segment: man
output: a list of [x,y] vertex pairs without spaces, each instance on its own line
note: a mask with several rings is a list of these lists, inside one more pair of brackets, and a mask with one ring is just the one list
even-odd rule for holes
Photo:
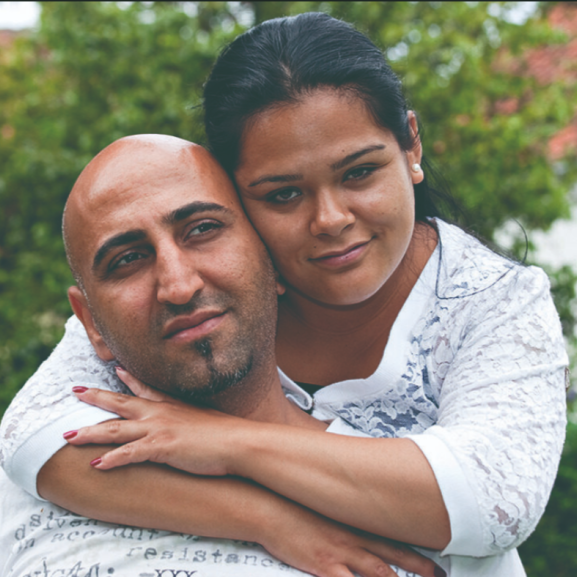
[[[326,425],[311,418],[284,396],[274,356],[276,301],[275,274],[264,247],[244,215],[231,183],[216,162],[203,148],[173,137],[150,135],[121,139],[102,151],[81,174],[65,206],[64,238],[70,265],[78,285],[70,288],[68,298],[89,337],[75,352],[89,362],[120,363],[138,378],[184,400],[200,402],[230,415],[325,430]],[[223,538],[255,540],[283,559],[316,574],[350,575],[349,569],[366,575],[390,575],[388,568],[375,555],[394,560],[398,552],[385,542],[353,533],[247,480],[199,478],[148,463],[107,472],[93,471],[88,464],[103,447],[62,447],[41,471],[38,483],[39,494],[86,517],[27,496],[2,476],[1,575],[101,577],[102,576],[271,575],[297,571],[253,544]],[[53,415],[47,416],[46,431],[65,426],[65,430],[115,416],[84,405],[64,425]],[[161,530],[169,528],[159,498],[168,494],[182,514],[177,528],[182,535]],[[405,567],[433,576],[434,564],[405,552]],[[45,461],[36,457],[43,447],[30,447],[22,464]],[[105,517],[118,523],[136,522],[147,530],[113,525],[94,520]],[[100,361],[89,361],[89,348],[94,346]],[[212,539],[191,537],[190,534],[212,535]],[[83,330],[69,321],[70,332]],[[67,359],[60,359],[65,375]]]

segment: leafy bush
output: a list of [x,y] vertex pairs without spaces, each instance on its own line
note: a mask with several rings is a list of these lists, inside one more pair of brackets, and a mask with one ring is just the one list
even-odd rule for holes
[[574,577],[577,573],[577,525],[575,518],[577,511],[577,438],[577,423],[570,422],[567,431],[567,439],[558,474],[550,500],[547,506],[546,511],[536,530],[524,544],[518,549],[527,573],[529,577]]

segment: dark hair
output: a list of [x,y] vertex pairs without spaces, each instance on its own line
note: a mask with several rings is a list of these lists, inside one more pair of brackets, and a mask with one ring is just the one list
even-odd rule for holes
[[[329,87],[352,92],[363,100],[375,122],[393,133],[401,149],[410,150],[415,142],[407,119],[408,105],[399,79],[392,70],[381,51],[364,35],[349,24],[322,13],[310,12],[291,17],[273,19],[262,23],[239,36],[221,52],[205,85],[203,101],[208,147],[232,178],[238,164],[243,130],[250,119],[264,110],[287,103],[296,102],[304,95],[318,88]],[[415,219],[423,221],[428,217],[441,216],[434,199],[448,200],[447,195],[430,187],[426,179],[415,187]],[[429,169],[425,160],[422,164]]]

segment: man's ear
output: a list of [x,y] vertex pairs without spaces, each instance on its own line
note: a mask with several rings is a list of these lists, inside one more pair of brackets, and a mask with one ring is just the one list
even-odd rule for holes
[[90,341],[99,357],[104,361],[110,361],[115,358],[105,343],[101,335],[95,326],[93,318],[87,303],[86,297],[78,286],[71,286],[68,290],[68,298],[74,313],[84,326]]
[[286,288],[282,281],[279,273],[275,269],[276,288],[276,292],[278,296],[282,295],[286,292]]

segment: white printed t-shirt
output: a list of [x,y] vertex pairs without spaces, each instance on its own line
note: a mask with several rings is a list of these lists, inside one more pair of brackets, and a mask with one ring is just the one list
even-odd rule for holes
[[303,576],[308,575],[277,560],[257,544],[238,541],[206,538],[149,529],[143,529],[106,523],[73,514],[51,503],[36,499],[18,487],[0,469],[0,577],[262,577]]

